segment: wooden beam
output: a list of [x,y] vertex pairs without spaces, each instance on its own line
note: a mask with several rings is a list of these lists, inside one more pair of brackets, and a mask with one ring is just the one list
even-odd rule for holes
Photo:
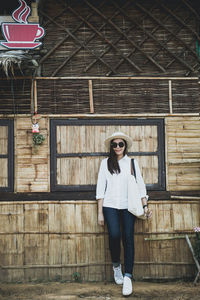
[[175,196],[171,195],[170,198],[172,199],[176,199],[179,200],[177,199],[186,200],[200,200],[200,197],[190,196]]
[[173,113],[172,98],[172,82],[173,81],[169,80],[169,110],[171,115]]
[[[163,237],[158,237],[144,238],[145,241],[152,241],[167,240],[181,239],[185,239],[185,235],[177,235],[175,236],[167,237],[165,237],[161,236]],[[193,234],[189,236],[195,237],[195,234]]]
[[[51,80],[69,80],[74,79],[79,80],[95,80],[93,79],[100,80],[173,80],[199,80],[199,78],[197,77],[166,77],[163,76],[159,77],[155,77],[149,76],[145,77],[139,76],[125,76],[119,77],[115,76],[111,77],[97,76],[72,76],[66,77],[60,76],[62,77],[35,77],[35,79],[40,80],[50,79]],[[21,77],[17,78],[17,77],[14,79],[26,79],[25,77]],[[31,77],[28,77],[28,79],[31,79]],[[3,79],[7,80],[9,79],[5,78]]]
[[[93,79],[100,80],[173,80],[181,80],[185,81],[190,80],[199,80],[199,77],[195,76],[188,77],[178,76],[180,77],[164,76],[158,76],[154,77],[150,76],[121,76],[123,77],[115,76],[111,77],[99,76],[69,76],[67,77],[63,76],[57,77],[59,76],[53,77],[46,77],[36,76],[38,77],[34,77],[34,79],[39,80],[95,80]],[[28,79],[32,80],[32,77],[30,76],[17,76],[16,75],[15,80]],[[8,81],[9,79],[4,77],[0,78],[0,79],[0,80],[4,80]],[[200,82],[200,81],[198,82],[199,84]]]
[[34,113],[34,81],[32,78],[31,85],[31,112]]
[[[42,114],[43,117],[56,118],[60,118],[58,117],[65,118],[95,118],[93,117],[101,119],[104,118],[113,118],[118,119],[118,118],[122,119],[127,118],[146,118],[175,117],[194,117],[199,118],[200,114],[198,113],[175,113],[171,114],[167,113],[151,113],[147,114],[143,113],[133,114],[93,114],[93,115],[85,113],[86,114]],[[16,117],[16,115],[12,114],[0,114],[0,117],[5,119],[10,118]],[[17,118],[31,117],[33,115],[29,114],[19,114],[18,116],[17,114]]]
[[90,80],[88,81],[89,87],[89,95],[90,109],[90,113],[94,113],[94,109],[93,96],[93,91],[92,80]]
[[37,104],[37,80],[34,80],[34,112],[37,112],[38,107]]

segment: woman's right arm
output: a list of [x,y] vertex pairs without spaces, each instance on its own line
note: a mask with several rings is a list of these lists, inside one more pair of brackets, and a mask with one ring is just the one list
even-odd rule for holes
[[98,223],[101,227],[102,226],[104,225],[104,221],[103,208],[103,199],[98,199]]
[[98,224],[102,226],[104,225],[103,207],[103,203],[106,187],[106,182],[105,169],[105,165],[106,167],[105,161],[102,161],[100,167],[98,175],[97,185],[96,192],[96,198],[98,202]]

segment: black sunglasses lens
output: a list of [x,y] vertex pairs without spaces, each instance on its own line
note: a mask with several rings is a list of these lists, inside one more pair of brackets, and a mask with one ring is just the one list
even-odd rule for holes
[[119,143],[114,142],[111,144],[112,148],[117,148],[118,144],[120,148],[123,148],[124,147],[124,143],[123,142],[119,142]]
[[111,144],[112,148],[117,148],[117,146],[118,144],[114,142]]
[[124,143],[123,142],[119,142],[119,147],[122,148],[124,147]]

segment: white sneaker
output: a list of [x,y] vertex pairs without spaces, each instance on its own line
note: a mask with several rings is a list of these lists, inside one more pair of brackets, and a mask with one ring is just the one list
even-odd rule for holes
[[132,282],[131,278],[130,278],[126,276],[125,275],[124,279],[122,292],[123,296],[127,296],[131,294],[132,294],[133,291],[132,286]]
[[116,284],[123,284],[123,276],[121,270],[121,265],[117,266],[119,267],[113,267],[114,275],[114,279]]

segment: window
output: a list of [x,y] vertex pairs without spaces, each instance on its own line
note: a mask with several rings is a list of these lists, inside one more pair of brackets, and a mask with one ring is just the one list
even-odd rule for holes
[[13,176],[14,166],[13,155],[14,151],[13,128],[13,120],[9,120],[5,119],[7,120],[0,120],[0,168],[1,172],[0,173],[0,191],[13,191]]
[[132,137],[133,141],[133,145],[129,152],[129,157],[135,157],[138,161],[146,184],[149,190],[165,190],[165,181],[164,142],[164,122],[160,119],[153,119],[147,120],[143,119],[109,120],[84,120],[73,119],[69,120],[51,120],[51,191],[90,191],[94,190],[96,185],[99,166],[102,159],[107,156],[104,147],[104,139],[115,131],[121,131]]

